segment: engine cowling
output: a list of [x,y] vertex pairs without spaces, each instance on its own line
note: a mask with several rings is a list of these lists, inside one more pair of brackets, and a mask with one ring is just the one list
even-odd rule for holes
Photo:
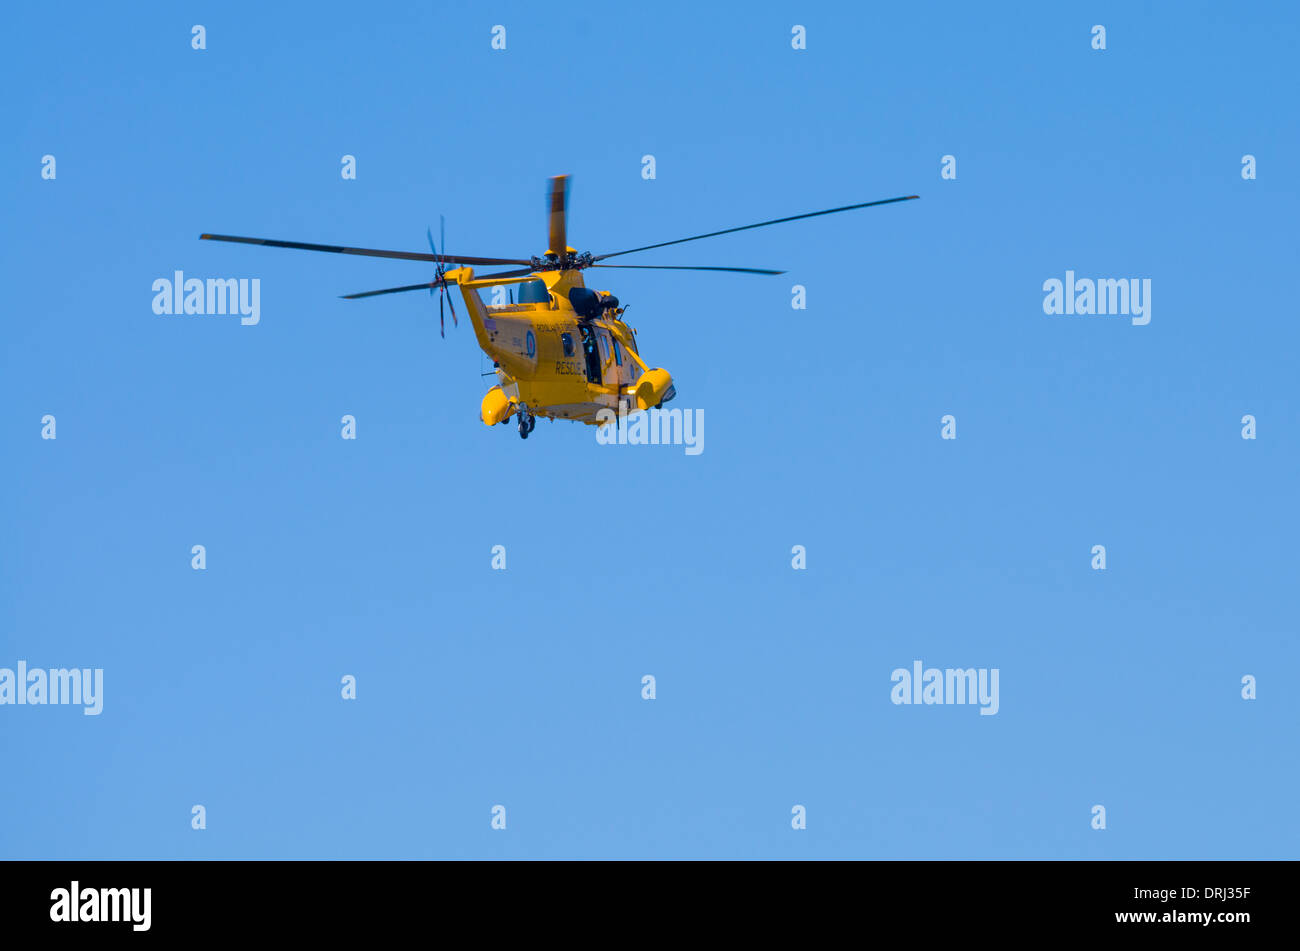
[[675,389],[671,375],[665,369],[655,368],[647,371],[642,375],[636,387],[635,394],[637,405],[640,410],[647,410],[675,397]]
[[483,398],[480,411],[480,419],[486,426],[492,426],[509,418],[514,411],[509,399],[500,385],[492,387]]

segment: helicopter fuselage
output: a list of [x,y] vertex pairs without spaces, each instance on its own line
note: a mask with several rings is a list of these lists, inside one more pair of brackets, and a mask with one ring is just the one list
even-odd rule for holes
[[[590,303],[581,314],[570,301],[570,290],[584,287],[580,270],[551,270],[505,281],[475,281],[469,267],[447,272],[447,278],[460,286],[481,349],[493,360],[498,383],[485,394],[480,409],[480,420],[489,426],[508,421],[515,413],[599,425],[601,409],[620,415],[660,404],[676,395],[670,375],[664,369],[647,367],[640,355],[634,332],[621,318],[623,310],[611,295],[599,293],[584,295]],[[488,305],[481,300],[479,288],[507,283],[522,285],[519,303]]]

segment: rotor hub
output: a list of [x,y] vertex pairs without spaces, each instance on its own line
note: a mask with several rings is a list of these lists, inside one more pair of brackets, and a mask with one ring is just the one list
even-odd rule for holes
[[583,252],[579,254],[566,254],[562,256],[549,252],[542,256],[532,256],[531,265],[535,271],[564,270],[580,270],[592,266],[595,262],[595,256],[590,252]]

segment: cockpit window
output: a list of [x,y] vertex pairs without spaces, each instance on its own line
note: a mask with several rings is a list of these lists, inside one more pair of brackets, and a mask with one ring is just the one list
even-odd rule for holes
[[612,338],[612,344],[613,352],[616,364],[621,367],[622,365],[622,357],[621,352],[617,338]]
[[549,303],[550,295],[544,282],[540,280],[536,280],[519,284],[518,303]]

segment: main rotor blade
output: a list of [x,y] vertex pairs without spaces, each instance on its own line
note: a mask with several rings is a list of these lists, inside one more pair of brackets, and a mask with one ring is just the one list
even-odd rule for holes
[[341,295],[341,299],[353,300],[388,294],[435,288],[446,285],[441,282],[436,281],[358,293],[347,295]]
[[550,181],[549,208],[548,250],[561,258],[565,257],[567,244],[567,175],[552,177]]
[[530,264],[528,259],[519,259],[465,256],[357,248],[249,237],[208,234],[201,234],[200,239],[295,249],[416,261],[456,263],[470,265],[481,265]]
[[594,264],[590,267],[602,268],[649,269],[689,270],[702,271],[714,271],[744,273],[763,275],[779,275],[787,272],[780,270],[734,267],[688,266],[651,266]]
[[489,280],[500,278],[509,278],[534,274],[534,268],[528,267],[508,271],[496,272],[491,274],[479,275],[475,275],[475,281]]
[[[359,299],[395,293],[426,289],[449,288],[457,286],[457,282],[453,280],[436,281],[364,292],[347,295],[341,295],[341,299]],[[533,273],[533,268],[523,268],[515,270],[494,273],[475,278],[476,281],[529,275]],[[449,306],[452,306],[454,315],[454,304],[449,300]]]
[[594,260],[601,260],[616,256],[683,243],[696,240],[797,220],[869,207],[894,203],[917,199],[919,196],[913,195],[857,204],[770,220],[709,233],[596,256]]

